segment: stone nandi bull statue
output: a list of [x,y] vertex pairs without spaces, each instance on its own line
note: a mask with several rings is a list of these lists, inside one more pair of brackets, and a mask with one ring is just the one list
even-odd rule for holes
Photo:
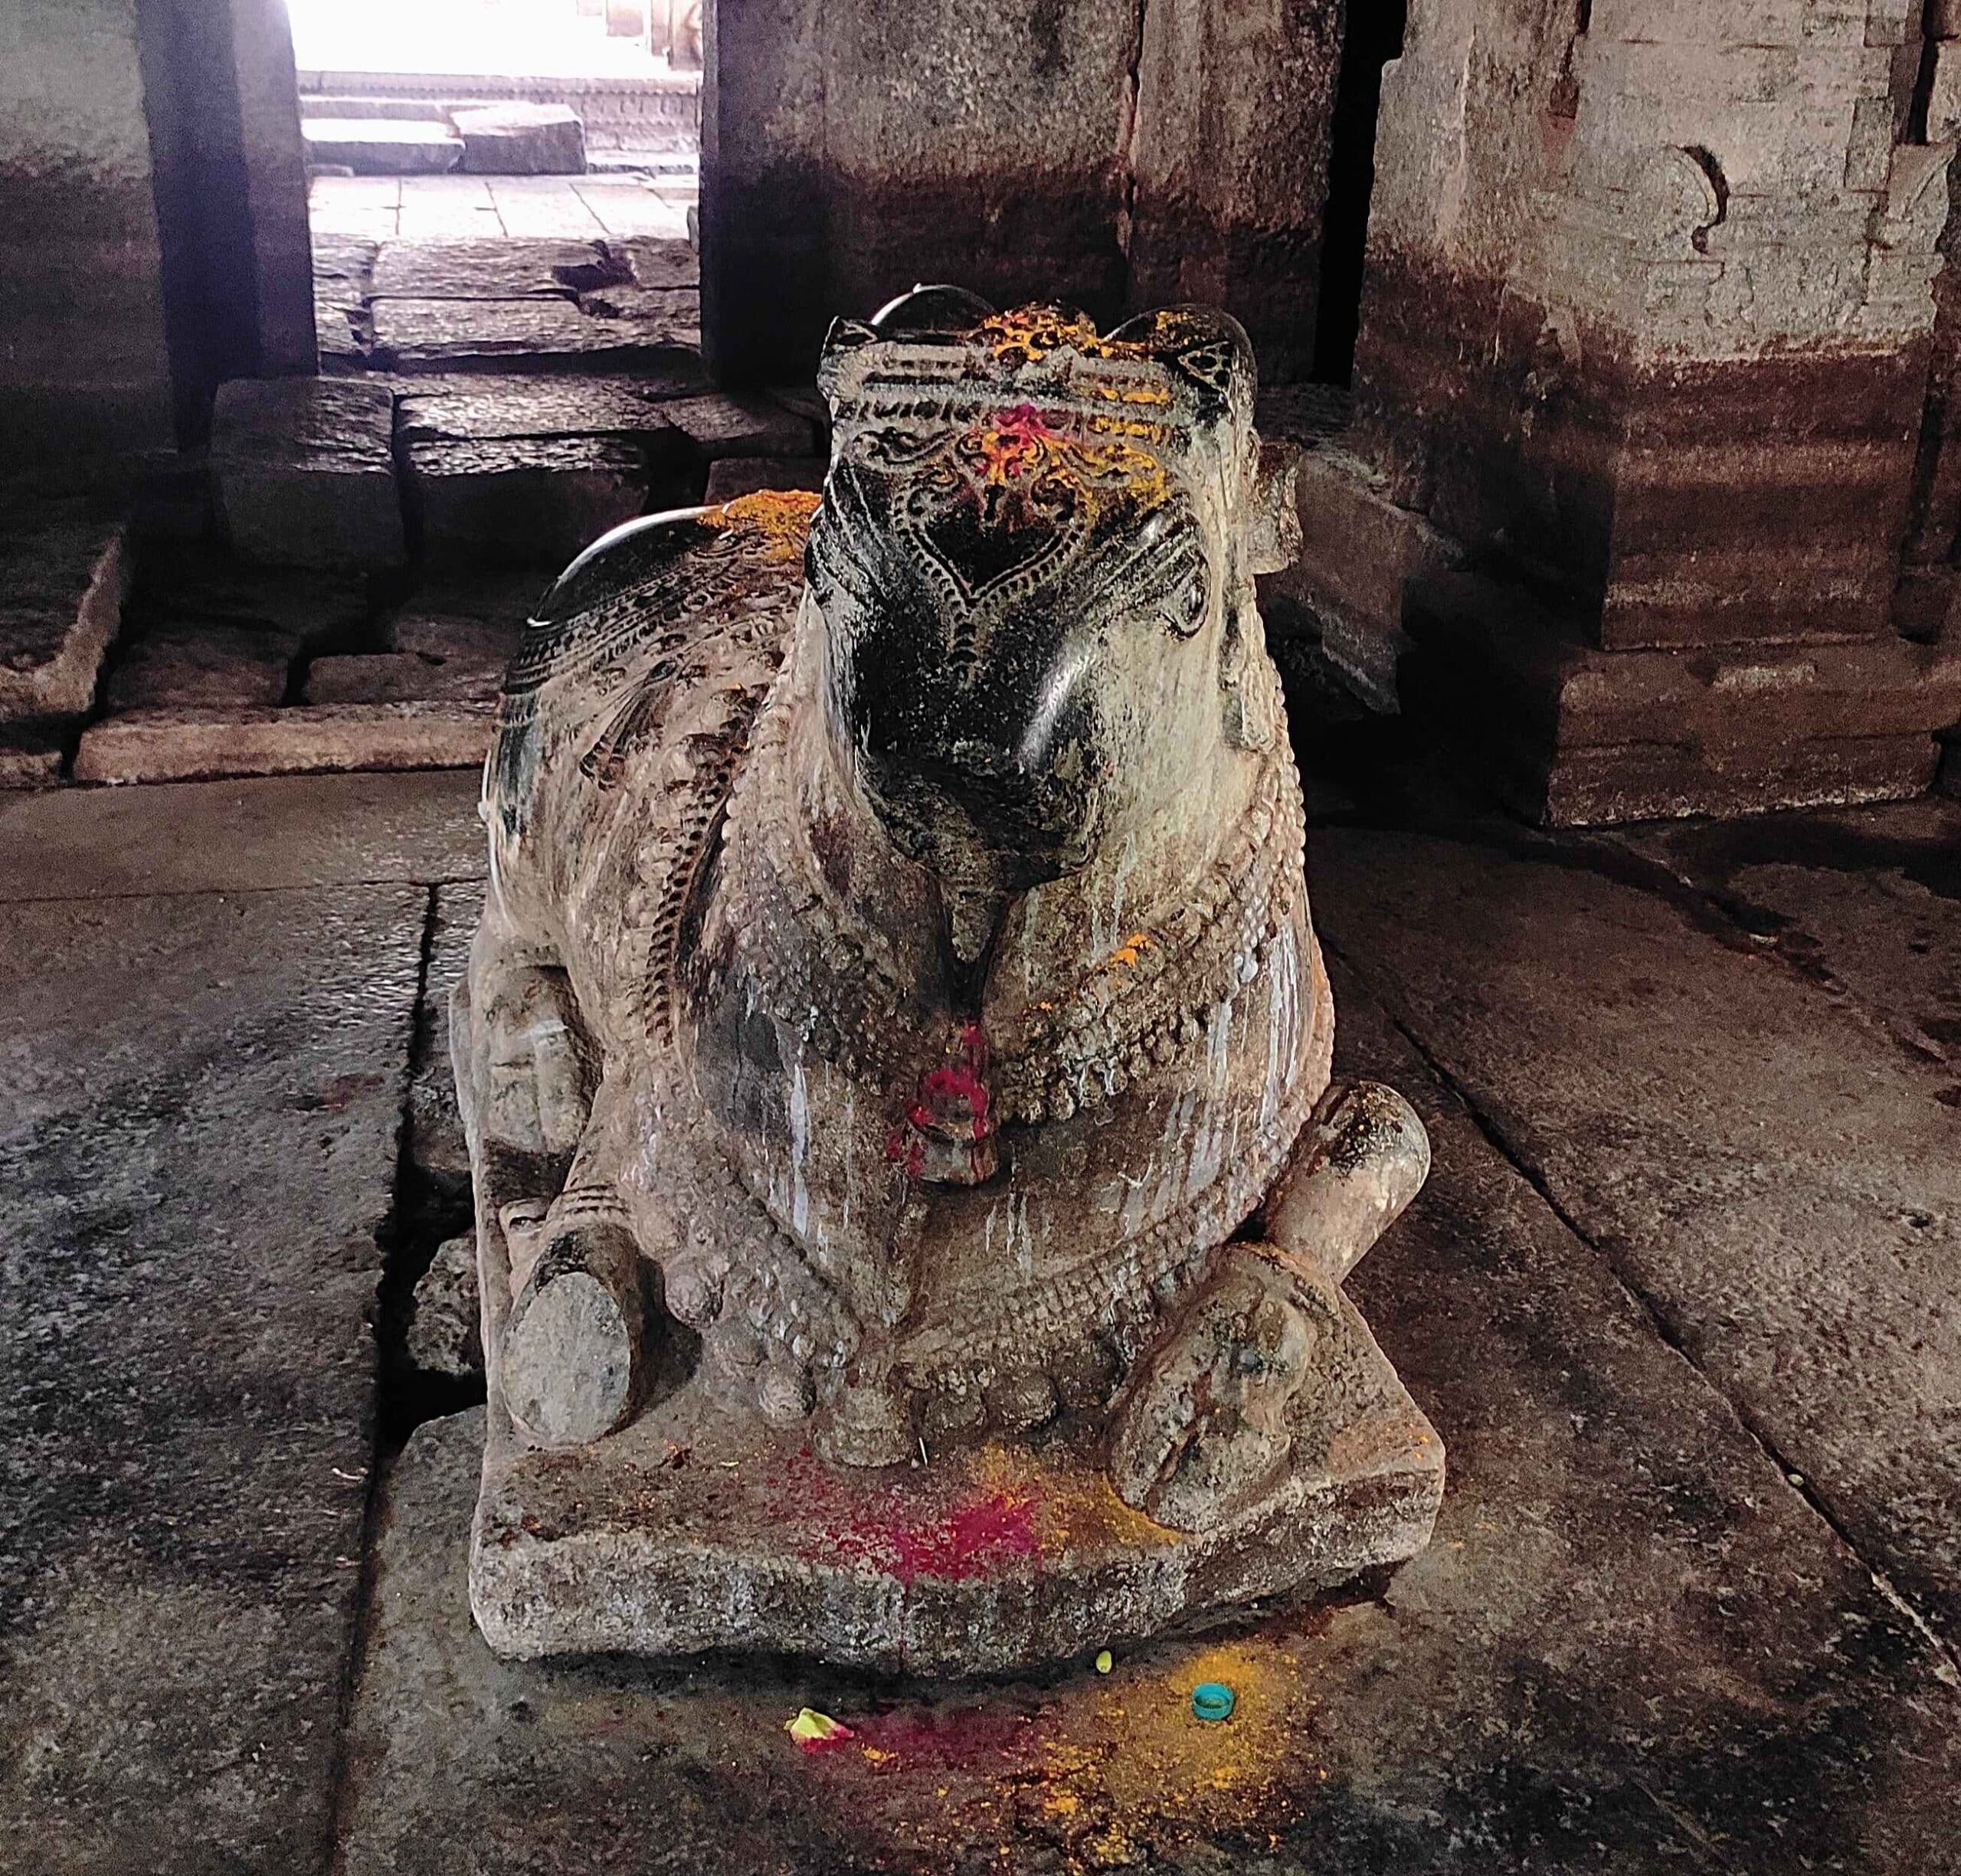
[[476,1184],[490,1424],[471,1576],[479,1622],[504,1652],[756,1646],[956,1672],[1058,1657],[1212,1606],[1401,1560],[1426,1541],[1442,1488],[1442,1450],[1337,1285],[1424,1178],[1428,1147],[1415,1115],[1386,1089],[1330,1087],[1333,1006],[1304,899],[1301,804],[1253,584],[1291,554],[1290,479],[1262,473],[1247,341],[1223,315],[1170,310],[1102,335],[1079,315],[1046,307],[997,314],[966,293],[931,288],[830,333],[820,372],[835,429],[825,495],[769,493],[624,527],[573,564],[533,620],[507,679],[485,793],[493,889],[452,1026]]

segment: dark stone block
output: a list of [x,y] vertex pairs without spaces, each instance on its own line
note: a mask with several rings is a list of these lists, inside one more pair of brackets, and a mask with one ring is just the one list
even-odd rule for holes
[[[649,447],[679,454],[684,439],[673,430],[672,413],[677,408],[666,382],[622,375],[578,376],[512,373],[435,375],[417,380],[401,396],[398,414],[401,435],[408,443],[606,434],[640,437]],[[706,400],[685,400],[690,407]]]
[[408,175],[444,173],[460,168],[465,154],[463,141],[442,123],[432,120],[364,118],[335,119],[307,118],[301,126],[309,165],[343,167],[356,175]]
[[385,386],[337,378],[234,380],[219,388],[214,418],[211,459],[222,520],[233,548],[244,558],[270,565],[325,567],[388,565],[401,558],[403,539],[393,460],[393,393]]
[[709,503],[722,503],[763,489],[822,489],[827,467],[826,459],[818,457],[723,457],[710,463],[702,500]]
[[406,451],[411,503],[423,548],[433,558],[561,567],[598,535],[643,512],[649,486],[648,469],[640,451],[617,440],[590,436],[409,444]]
[[152,627],[110,673],[106,688],[106,702],[113,712],[155,707],[277,706],[286,698],[290,664],[300,650],[299,634],[273,632],[209,622]]
[[662,407],[663,418],[706,461],[726,457],[804,457],[812,454],[815,441],[812,422],[765,395],[719,392],[711,395],[672,401]]
[[506,102],[451,111],[450,119],[464,144],[461,167],[468,173],[500,175],[582,174],[587,167],[584,126],[578,113],[567,106]]

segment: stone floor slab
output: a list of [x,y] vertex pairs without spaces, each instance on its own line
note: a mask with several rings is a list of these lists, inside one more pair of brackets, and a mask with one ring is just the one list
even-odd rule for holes
[[375,1235],[388,1210],[427,894],[399,887],[11,905],[0,917],[8,957],[33,962],[0,987],[0,1041],[9,1094],[0,1115],[0,1258],[8,1276],[0,1331],[0,1868],[37,1876],[142,1870],[148,1876],[323,1869],[333,1813],[341,1685],[355,1638],[374,1404],[374,1358],[367,1324],[381,1260]]
[[[1104,1637],[1085,1632],[1079,1666],[1056,1676],[953,1686],[714,1657],[656,1668],[612,1658],[552,1665],[498,1662],[471,1624],[464,1562],[483,1425],[476,1414],[424,1426],[385,1487],[371,1643],[355,1705],[343,1867],[349,1876],[552,1876],[575,1871],[1951,1871],[1960,1700],[1940,1658],[1587,1246],[1567,1229],[1341,971],[1340,1066],[1404,1088],[1422,1112],[1437,1151],[1430,1187],[1352,1279],[1360,1305],[1451,1452],[1451,1478],[1432,1545],[1373,1594],[1330,1607],[1282,1609],[1252,1627],[1121,1651],[1108,1678],[1089,1666]],[[843,1720],[855,1736],[826,1752],[801,1753],[782,1728],[807,1704]],[[1232,1721],[1208,1728],[1189,1714],[1198,1680],[1226,1680],[1239,1700]]]
[[350,882],[477,881],[485,871],[485,834],[475,812],[481,787],[478,776],[455,771],[156,784],[137,790],[70,790],[0,804],[0,903],[47,899],[267,891]]
[[383,244],[375,261],[371,292],[378,296],[472,300],[572,297],[577,284],[597,284],[599,278],[627,277],[625,264],[611,261],[597,241],[497,239],[396,241]]
[[1954,1649],[1961,1636],[1961,1444],[1955,1439],[1961,1360],[1961,1115],[1941,1098],[1953,1077],[1909,1056],[1853,1010],[1733,928],[1703,922],[1670,898],[1586,868],[1586,850],[1427,834],[1328,827],[1310,842],[1310,879],[1322,934],[1478,1107],[1488,1126],[1649,1301],[1665,1331],[1723,1390],[1869,1560]]
[[[1780,814],[1735,822],[1658,824],[1612,835],[1616,844],[1659,863],[1693,892],[1706,896],[1757,945],[1870,1013],[1877,1024],[1917,1054],[1961,1076],[1961,801],[1935,797],[1863,810]],[[1961,1108],[1961,1085],[1936,1091],[1936,1098]]]
[[591,318],[570,301],[528,300],[463,302],[437,299],[391,298],[372,302],[378,360],[385,368],[411,375],[474,370],[619,370],[664,375],[679,389],[704,388],[706,379],[689,338],[675,336],[679,328],[674,322]]

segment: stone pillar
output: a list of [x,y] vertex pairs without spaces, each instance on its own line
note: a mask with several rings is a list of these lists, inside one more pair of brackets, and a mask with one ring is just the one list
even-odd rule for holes
[[1312,365],[1331,120],[1346,7],[1328,0],[1199,0],[1197,4],[1144,7],[1132,152],[1134,176],[1119,232],[1128,262],[1128,303],[1133,311],[1187,302],[1220,306],[1239,319],[1254,342],[1262,385],[1304,378]]
[[1003,305],[1059,299],[1104,319],[1182,299],[1225,306],[1255,336],[1264,379],[1298,375],[1311,357],[1331,103],[1340,51],[1343,0],[1196,0],[1177,5],[1128,0],[1004,0],[981,8],[938,0],[887,5],[870,0],[716,0],[706,12],[702,208],[704,327],[715,368],[728,378],[781,382],[808,375],[830,319],[863,316],[919,282],[961,283]]
[[172,437],[172,389],[163,322],[162,270],[137,41],[136,0],[13,0],[0,11],[0,481],[23,476],[40,490],[52,480],[85,482],[101,460],[117,453],[168,445]]
[[1931,732],[1961,712],[1961,652],[1906,642],[1891,623],[1927,384],[1950,146],[1926,142],[1920,0],[1413,0],[1404,57],[1386,72],[1357,391],[1360,449],[1377,501],[1419,514],[1478,567],[1380,596],[1377,624],[1410,631],[1405,698],[1469,732],[1526,810],[1557,822],[1907,795],[1927,785],[1936,755]]

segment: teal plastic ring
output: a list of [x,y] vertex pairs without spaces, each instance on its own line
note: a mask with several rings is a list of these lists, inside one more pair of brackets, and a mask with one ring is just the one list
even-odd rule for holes
[[1219,1723],[1228,1719],[1234,1710],[1236,1699],[1232,1689],[1223,1683],[1203,1682],[1195,1687],[1191,1695],[1191,1709],[1195,1717],[1204,1723]]

